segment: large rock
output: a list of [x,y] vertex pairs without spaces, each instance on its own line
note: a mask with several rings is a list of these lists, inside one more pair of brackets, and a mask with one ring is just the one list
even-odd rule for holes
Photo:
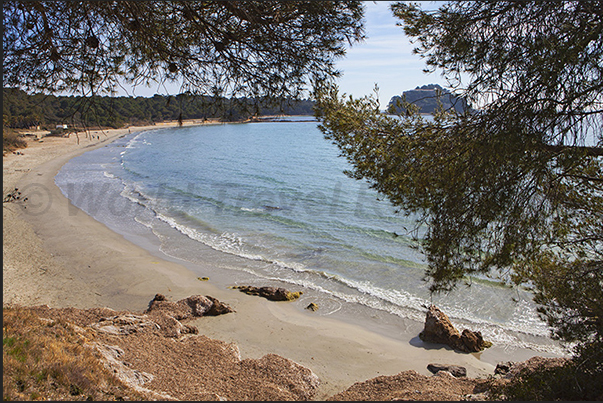
[[297,299],[303,292],[300,291],[294,292],[289,291],[284,288],[280,287],[271,287],[267,286],[263,287],[247,286],[233,286],[232,289],[237,289],[249,295],[255,295],[263,297],[269,300],[276,301],[291,301]]
[[474,332],[470,330],[464,329],[461,335],[461,342],[462,344],[459,349],[463,351],[470,352],[478,352],[483,350],[486,348],[491,346],[491,342],[485,342],[480,332],[478,331]]
[[203,316],[214,316],[229,313],[234,311],[231,307],[210,296],[194,295],[175,302],[169,301],[163,294],[156,294],[154,298],[150,302],[145,314],[152,318],[154,322],[158,324],[163,334],[169,337],[177,337],[187,334],[198,334],[198,329],[194,326],[188,325],[180,322],[180,321]]
[[426,342],[451,345],[457,345],[460,340],[460,335],[457,329],[452,324],[446,314],[432,304],[428,310],[426,316],[424,330],[419,335],[420,339]]
[[154,298],[149,304],[149,306],[145,313],[149,313],[157,311],[161,311],[178,320],[186,319],[191,317],[212,316],[234,312],[234,309],[212,297],[208,296],[196,295],[185,298],[176,302],[168,301],[164,295],[160,294],[156,294]]
[[121,315],[116,315],[99,319],[98,322],[91,324],[91,328],[105,333],[117,335],[125,335],[147,331],[160,329],[160,326],[155,322],[149,319],[146,315],[123,314]]
[[453,326],[448,316],[435,306],[431,305],[427,311],[424,329],[419,335],[420,339],[425,342],[441,344],[445,344],[456,350],[469,353],[482,351],[484,349],[491,346],[491,343],[484,341],[480,331],[474,332],[467,329],[463,330],[462,334]]
[[153,375],[145,372],[129,368],[121,359],[125,352],[119,346],[102,344],[103,343],[92,342],[86,346],[95,349],[104,357],[103,364],[123,382],[135,388],[153,380]]

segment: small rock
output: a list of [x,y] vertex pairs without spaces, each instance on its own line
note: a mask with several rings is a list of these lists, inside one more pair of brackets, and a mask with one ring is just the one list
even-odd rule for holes
[[281,287],[271,287],[265,286],[265,287],[243,286],[233,286],[232,289],[237,289],[249,295],[255,295],[263,297],[269,300],[276,301],[291,301],[297,299],[304,293],[300,291],[295,292],[291,292]]
[[235,312],[235,310],[228,305],[222,302],[215,298],[208,295],[208,296],[205,297],[210,300],[212,302],[212,306],[210,308],[205,314],[205,315],[210,316],[216,316],[228,313]]
[[199,332],[198,328],[197,327],[185,324],[183,324],[183,326],[180,330],[180,334],[198,334]]
[[511,361],[508,361],[504,362],[499,362],[496,367],[494,373],[498,375],[506,375],[511,369],[514,364],[515,363]]
[[441,371],[446,371],[458,378],[467,376],[466,368],[461,366],[456,365],[442,364],[438,364],[432,363],[427,365],[427,369],[431,372],[435,374]]
[[313,311],[317,311],[318,309],[318,305],[315,303],[313,302],[309,304],[306,308],[307,309]]
[[187,306],[191,308],[190,315],[194,317],[200,317],[205,315],[211,308],[213,306],[213,302],[209,299],[201,295],[194,295],[186,298],[177,302],[176,305]]
[[463,395],[463,400],[466,401],[483,401],[490,400],[489,397],[488,393],[482,393],[484,392],[480,393],[468,394],[464,396]]

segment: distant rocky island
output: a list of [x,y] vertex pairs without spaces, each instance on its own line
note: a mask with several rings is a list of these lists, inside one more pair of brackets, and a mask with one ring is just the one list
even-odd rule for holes
[[466,101],[464,99],[457,97],[448,90],[443,88],[437,84],[430,84],[422,86],[418,86],[413,90],[404,91],[401,96],[393,96],[390,101],[387,108],[387,113],[397,114],[406,110],[402,104],[403,98],[409,103],[418,106],[420,113],[428,113],[433,114],[438,108],[440,102],[444,110],[449,110],[453,109],[461,113],[469,108]]

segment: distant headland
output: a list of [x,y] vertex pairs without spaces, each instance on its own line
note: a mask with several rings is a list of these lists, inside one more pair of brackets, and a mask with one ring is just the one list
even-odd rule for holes
[[467,102],[462,98],[457,97],[448,90],[443,88],[437,84],[430,84],[422,86],[418,86],[413,90],[404,91],[401,96],[393,96],[390,101],[387,108],[387,112],[394,114],[400,113],[404,111],[403,98],[409,103],[419,107],[419,112],[423,114],[433,114],[440,106],[445,110],[455,110],[461,113],[468,109]]

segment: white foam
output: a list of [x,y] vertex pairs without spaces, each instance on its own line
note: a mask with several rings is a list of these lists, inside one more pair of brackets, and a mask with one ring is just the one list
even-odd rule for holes
[[[136,135],[126,144],[125,148],[127,149],[134,148],[139,142],[139,137],[148,132],[144,131]],[[123,155],[123,152],[122,153]]]
[[138,223],[152,230],[154,230],[152,223],[148,222],[149,221],[144,221],[138,217],[134,217],[134,220]]
[[277,260],[273,260],[272,263],[278,266],[283,268],[290,269],[296,272],[307,272],[308,270],[306,266],[304,264],[296,262],[285,262]]
[[262,261],[266,261],[266,259],[260,255],[250,253],[244,250],[244,244],[242,239],[234,234],[224,232],[220,235],[202,233],[194,229],[179,223],[174,219],[165,215],[160,213],[156,213],[158,218],[188,237],[205,245],[215,250],[235,255],[251,260]]
[[244,207],[240,208],[240,210],[250,212],[263,212],[263,210],[255,208],[247,208]]

